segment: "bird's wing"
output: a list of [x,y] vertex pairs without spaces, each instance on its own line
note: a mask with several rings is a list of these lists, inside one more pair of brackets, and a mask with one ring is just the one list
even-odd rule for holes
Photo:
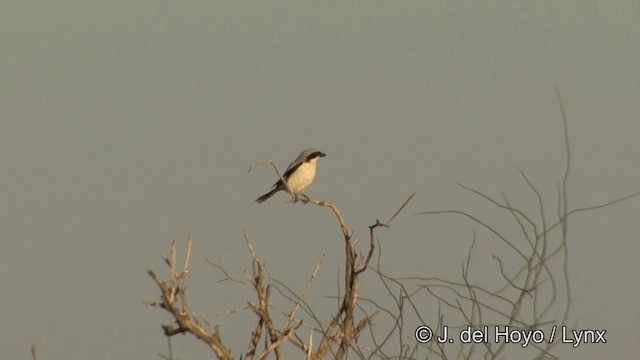
[[[294,161],[293,163],[289,165],[289,166],[285,172],[282,176],[282,178],[286,181],[290,177],[292,173],[296,171],[303,162],[301,161]],[[282,183],[282,180],[278,180],[273,186],[273,187],[277,187],[278,185]]]
[[297,158],[289,165],[284,174],[283,177],[286,180],[306,159],[309,154],[307,152],[310,150],[306,150],[302,152],[301,152]]
[[[297,170],[299,166],[303,164],[309,154],[315,151],[315,149],[307,149],[299,154],[299,155],[288,167],[282,177],[283,179],[287,180],[292,173]],[[279,180],[272,186],[275,187],[279,185],[283,181]]]

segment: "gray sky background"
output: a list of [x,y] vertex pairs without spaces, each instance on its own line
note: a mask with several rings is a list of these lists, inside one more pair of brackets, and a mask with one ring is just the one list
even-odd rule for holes
[[[193,233],[195,254],[190,286],[195,310],[219,324],[237,356],[246,350],[252,315],[214,316],[221,311],[242,307],[254,295],[238,286],[217,283],[223,276],[204,261],[210,258],[238,276],[251,265],[242,234],[246,230],[274,276],[300,290],[322,254],[327,257],[311,295],[319,308],[331,309],[336,277],[343,262],[343,246],[333,216],[324,208],[286,204],[282,193],[261,206],[252,201],[276,180],[268,165],[246,172],[252,162],[271,159],[284,168],[302,149],[313,146],[327,152],[309,196],[338,202],[355,234],[365,240],[369,223],[389,217],[411,192],[417,195],[392,228],[380,232],[386,269],[391,275],[458,278],[474,226],[461,218],[416,216],[417,211],[459,209],[477,213],[508,228],[510,223],[487,204],[456,186],[457,181],[497,197],[504,191],[516,205],[535,215],[535,200],[519,176],[520,167],[544,194],[549,215],[555,210],[555,189],[563,174],[564,150],[560,112],[553,88],[560,88],[567,114],[573,160],[569,183],[570,209],[599,204],[640,190],[640,2],[531,1],[423,2],[49,1],[0,1],[0,193],[2,249],[0,253],[0,359],[27,358],[31,343],[37,344],[42,359],[153,359],[167,347],[159,325],[170,321],[167,315],[141,303],[159,296],[145,270],[166,274],[161,257],[172,242]],[[606,329],[608,343],[561,348],[559,353],[570,359],[628,359],[637,355],[640,284],[640,199],[636,198],[609,208],[575,216],[570,222],[570,270],[574,300],[569,326],[586,329]],[[174,340],[174,352],[181,359],[210,357],[206,347],[186,337]],[[490,250],[477,254],[478,276],[496,276]],[[491,243],[489,234],[480,233],[478,245]],[[424,303],[426,314],[435,304]]]

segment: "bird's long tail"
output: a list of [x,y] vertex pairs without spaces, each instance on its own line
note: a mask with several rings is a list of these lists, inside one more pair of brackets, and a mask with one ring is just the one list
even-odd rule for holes
[[282,190],[277,187],[272,190],[256,199],[255,201],[259,203],[261,203],[267,200],[274,195],[280,190]]

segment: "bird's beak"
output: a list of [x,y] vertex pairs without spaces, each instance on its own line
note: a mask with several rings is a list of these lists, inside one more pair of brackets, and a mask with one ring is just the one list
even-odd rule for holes
[[325,153],[321,152],[320,152],[319,156],[321,157],[325,157],[327,155]]

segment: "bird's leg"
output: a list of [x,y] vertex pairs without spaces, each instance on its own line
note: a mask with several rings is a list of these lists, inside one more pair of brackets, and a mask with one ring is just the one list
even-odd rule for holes
[[304,194],[303,193],[299,195],[303,198],[302,199],[301,201],[305,204],[307,204],[310,200],[310,198]]

